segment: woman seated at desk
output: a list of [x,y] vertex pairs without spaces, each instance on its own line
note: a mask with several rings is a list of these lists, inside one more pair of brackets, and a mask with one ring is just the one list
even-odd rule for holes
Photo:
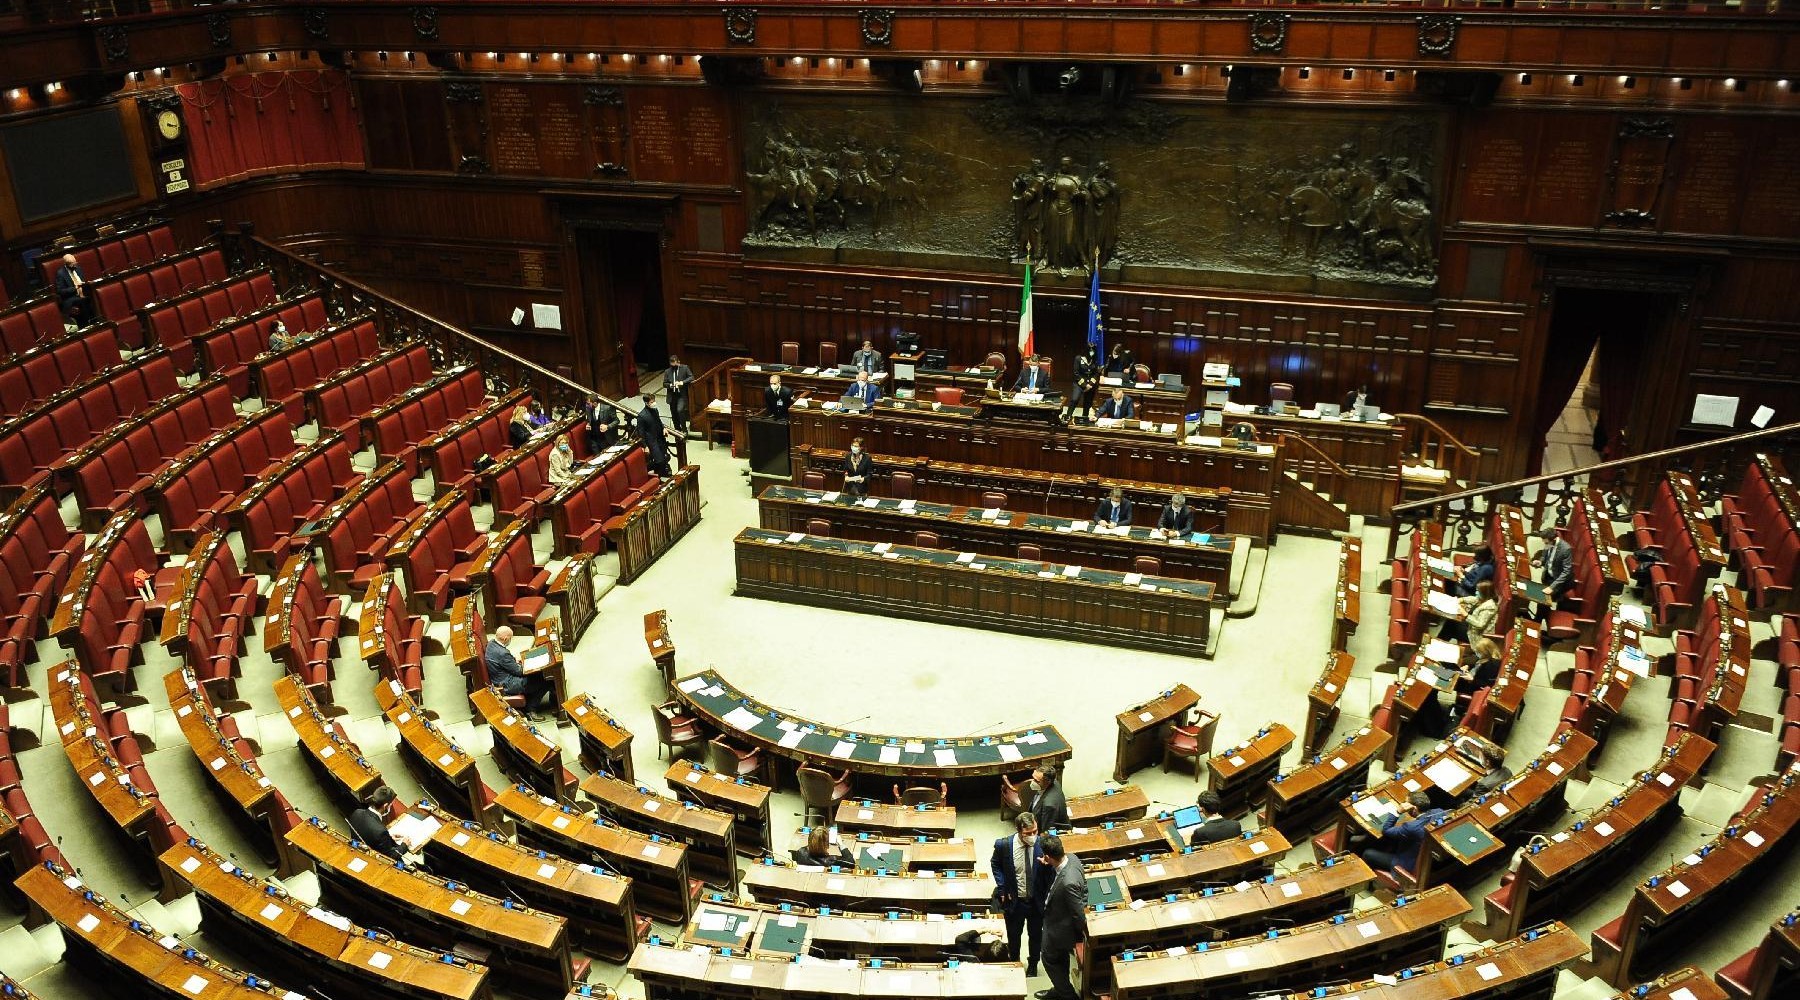
[[854,857],[847,848],[840,845],[834,850],[830,843],[830,829],[822,825],[813,827],[808,835],[806,846],[792,851],[791,856],[796,864],[803,865],[825,867],[839,865],[849,868],[855,868]]
[[559,487],[570,484],[575,480],[572,447],[566,435],[558,439],[548,458],[547,479],[551,485]]
[[1454,686],[1460,711],[1478,691],[1491,687],[1497,680],[1500,667],[1501,648],[1485,635],[1476,638],[1472,643]]
[[1494,626],[1498,613],[1498,605],[1491,579],[1478,582],[1474,595],[1459,598],[1458,603],[1463,616],[1459,619],[1446,620],[1439,632],[1438,638],[1448,642],[1467,642],[1473,637],[1485,636]]

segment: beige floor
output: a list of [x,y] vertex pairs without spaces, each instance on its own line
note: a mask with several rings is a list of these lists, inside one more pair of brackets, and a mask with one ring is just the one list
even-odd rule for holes
[[[1226,623],[1215,660],[1203,660],[733,598],[730,538],[756,516],[739,461],[694,444],[707,505],[702,523],[636,584],[611,589],[600,603],[600,618],[568,661],[572,689],[589,691],[635,731],[635,768],[646,783],[662,784],[649,708],[660,688],[642,641],[641,615],[668,608],[684,672],[710,667],[769,703],[809,717],[875,732],[966,735],[1054,722],[1077,749],[1066,779],[1072,795],[1105,787],[1113,764],[1114,714],[1181,680],[1202,691],[1206,707],[1221,713],[1221,746],[1276,720],[1298,730],[1308,689],[1326,654],[1337,545],[1330,540],[1284,536],[1270,554],[1258,612]],[[166,933],[177,934],[227,962],[255,969],[258,958],[206,939],[192,897],[162,907],[151,899],[149,873],[128,863],[128,849],[105,824],[53,741],[20,755],[26,789],[45,824],[90,884]],[[134,726],[156,739],[149,769],[177,818],[195,835],[266,874],[253,840],[222,814],[166,708],[159,679],[170,665],[154,650],[136,675],[149,701],[132,711]],[[1688,814],[1639,867],[1646,874],[1701,843],[1744,798],[1747,780],[1768,770],[1775,751],[1770,734],[1734,728],[1709,784],[1683,794]],[[277,668],[259,653],[245,659],[242,690],[255,709],[239,719],[261,746],[265,769],[297,806],[342,828],[342,820],[301,760],[269,687]],[[1700,962],[1709,971],[1746,948],[1792,900],[1796,863],[1788,863],[1720,912],[1714,932],[1669,959]],[[1570,805],[1584,810],[1654,757],[1662,739],[1663,681],[1640,684],[1590,786],[1571,786]],[[1378,594],[1386,534],[1373,528],[1366,533],[1365,622],[1351,647],[1358,661],[1338,733],[1359,724],[1392,675],[1376,673],[1385,645],[1385,599]],[[13,913],[0,928],[0,966],[52,1000],[89,996],[93,983],[58,960],[62,946],[54,930],[25,931]],[[339,701],[349,707],[348,730],[404,797],[420,792],[393,752],[394,737],[375,710],[367,673],[346,644],[336,683]],[[1555,725],[1564,693],[1549,686],[1571,657],[1557,652],[1537,680],[1510,745],[1515,763],[1536,754]],[[465,748],[484,755],[490,739],[471,725],[459,675],[441,655],[427,660],[426,699]],[[1191,775],[1151,769],[1133,777],[1161,804],[1190,803],[1197,787]],[[1005,832],[992,803],[957,801],[963,836],[991,839]],[[1622,884],[1570,920],[1583,933],[1619,913],[1630,887]],[[1746,709],[1776,715],[1769,663],[1757,662]],[[41,701],[14,706],[14,725],[51,732]],[[798,797],[780,793],[774,804],[778,830],[799,825]],[[594,979],[617,985],[628,997],[642,994],[617,966],[596,965]],[[1558,997],[1606,994],[1567,975]],[[312,899],[317,885],[307,874],[289,881],[293,892]],[[33,680],[61,655],[47,645]],[[506,780],[483,755],[483,769],[492,784]],[[1304,844],[1285,863],[1311,860]],[[1473,942],[1459,933],[1452,946],[1465,951]],[[572,730],[561,732],[573,758]]]

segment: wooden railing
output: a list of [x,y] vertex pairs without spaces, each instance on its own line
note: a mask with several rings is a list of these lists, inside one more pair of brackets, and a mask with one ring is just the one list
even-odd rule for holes
[[1498,504],[1513,504],[1524,510],[1532,527],[1566,524],[1579,497],[1590,485],[1601,493],[1609,515],[1618,520],[1649,506],[1657,482],[1670,470],[1687,472],[1694,480],[1703,502],[1709,505],[1737,488],[1747,465],[1756,452],[1774,453],[1790,464],[1800,459],[1800,426],[1798,422],[1570,470],[1466,490],[1394,505],[1394,531],[1390,534],[1389,559],[1399,549],[1401,536],[1415,529],[1419,523],[1434,521],[1445,525],[1445,543],[1464,550],[1475,545],[1485,532],[1489,513]]
[[[700,431],[703,439],[711,444],[717,424],[722,423],[729,427],[732,420],[732,415],[715,413],[709,409],[711,402],[718,399],[730,400],[730,379],[733,372],[754,361],[748,357],[731,357],[713,366],[697,379],[689,393],[690,419],[694,427]],[[734,441],[734,449],[741,444]]]
[[[1401,463],[1406,464],[1422,464],[1449,471],[1451,482],[1466,484],[1475,482],[1480,455],[1478,450],[1463,443],[1450,432],[1430,418],[1419,414],[1402,413],[1395,416],[1403,432],[1401,444]],[[1403,495],[1396,498],[1399,502],[1405,499]]]
[[[373,313],[384,347],[417,341],[428,345],[436,369],[465,364],[480,367],[490,395],[500,396],[520,387],[529,388],[535,400],[542,401],[553,417],[581,414],[588,396],[599,392],[551,371],[450,324],[389,298],[360,282],[253,234],[231,231],[220,236],[232,260],[272,269],[285,297],[295,290],[318,292],[335,317]],[[607,399],[618,411],[635,415],[642,407],[636,399],[628,404]],[[686,438],[678,438],[676,445],[677,466],[687,465]]]
[[1326,495],[1333,503],[1344,503],[1350,475],[1342,466],[1305,438],[1299,435],[1279,434],[1280,451],[1283,470],[1292,472],[1302,482],[1310,484],[1314,491]]

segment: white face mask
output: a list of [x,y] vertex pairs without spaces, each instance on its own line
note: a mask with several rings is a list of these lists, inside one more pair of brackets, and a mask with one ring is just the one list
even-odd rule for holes
[[860,446],[852,446],[851,450],[852,454],[860,454],[861,450]]

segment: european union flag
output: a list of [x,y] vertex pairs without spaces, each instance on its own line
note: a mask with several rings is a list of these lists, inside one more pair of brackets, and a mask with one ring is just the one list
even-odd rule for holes
[[1104,362],[1104,355],[1100,300],[1099,295],[1099,270],[1097,263],[1092,271],[1090,287],[1087,341],[1096,365]]

